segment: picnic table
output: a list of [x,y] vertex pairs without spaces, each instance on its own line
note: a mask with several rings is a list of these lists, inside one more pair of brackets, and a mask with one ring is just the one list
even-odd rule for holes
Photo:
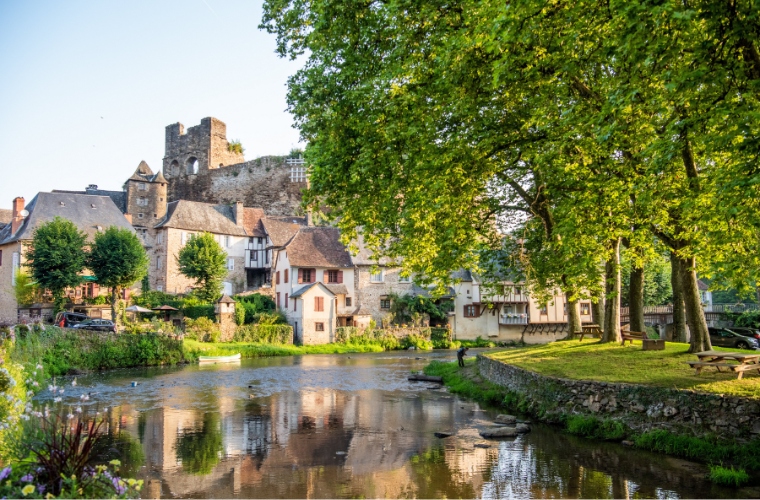
[[[696,362],[686,362],[696,369],[696,375],[700,375],[703,368],[711,366],[716,367],[717,371],[722,372],[721,368],[726,368],[733,372],[738,372],[738,379],[742,379],[744,371],[757,369],[760,373],[760,354],[749,354],[745,353],[716,351],[711,350],[694,354],[700,359]],[[733,363],[728,361],[735,361],[739,363]]]
[[587,325],[583,325],[579,341],[582,341],[584,336],[587,335],[594,336],[598,335],[601,340],[602,331],[599,325],[593,324],[589,324]]

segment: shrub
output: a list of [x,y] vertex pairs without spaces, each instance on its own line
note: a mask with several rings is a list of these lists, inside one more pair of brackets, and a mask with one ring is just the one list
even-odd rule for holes
[[244,150],[240,141],[238,140],[232,140],[228,145],[228,149],[230,152],[234,152],[239,154],[243,154]]
[[239,326],[236,330],[233,339],[236,342],[262,343],[279,344],[292,344],[293,338],[293,330],[291,326],[287,325],[267,325],[260,324],[256,325],[249,325]]
[[407,349],[410,347],[414,347],[420,350],[429,350],[433,349],[433,344],[420,335],[410,334],[401,341],[402,348]]
[[760,310],[755,310],[753,311],[748,311],[743,313],[736,319],[735,324],[737,327],[741,327],[760,328]]
[[589,438],[611,440],[622,440],[625,436],[626,432],[626,428],[621,422],[614,420],[600,420],[596,418],[588,416],[570,415],[566,421],[567,430],[572,434],[580,435]]
[[204,304],[202,305],[188,306],[184,307],[184,316],[193,319],[205,318],[213,321],[216,318],[214,310],[214,306],[210,304]]
[[240,326],[244,324],[246,313],[245,309],[241,307],[235,307],[235,321],[238,326]]
[[195,319],[189,318],[185,318],[186,332],[189,338],[204,342],[218,342],[221,336],[220,324],[214,322],[206,317],[202,316]]

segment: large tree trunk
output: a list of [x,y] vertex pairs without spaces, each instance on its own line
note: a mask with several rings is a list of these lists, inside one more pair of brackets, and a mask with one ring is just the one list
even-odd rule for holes
[[694,353],[711,350],[712,348],[707,325],[698,290],[695,259],[694,257],[689,257],[684,259],[680,259],[679,265],[681,272],[683,291],[683,298],[685,307],[686,317],[690,333],[690,347],[688,352]]
[[602,342],[618,342],[621,340],[620,329],[620,292],[621,288],[620,267],[620,238],[616,240],[612,240],[612,253],[607,261],[605,265],[606,283],[606,296],[605,321]]
[[675,252],[671,252],[671,280],[672,292],[673,314],[673,336],[672,338],[674,342],[685,343],[687,342],[686,324],[684,307],[682,277],[681,273],[680,262]]
[[582,330],[580,315],[580,304],[577,298],[571,301],[570,298],[571,295],[568,291],[565,295],[567,304],[567,313],[568,339],[577,338]]
[[119,291],[117,287],[113,287],[111,290],[111,310],[112,320],[116,326],[119,324],[118,320],[118,316],[116,312],[116,307],[118,303],[118,299]]
[[600,328],[604,328],[605,320],[605,303],[604,292],[600,293],[595,293],[593,297],[596,301],[592,301],[592,317],[594,324],[598,325]]
[[635,264],[632,264],[629,288],[629,319],[631,331],[642,332],[646,331],[644,323],[644,267],[635,267]]

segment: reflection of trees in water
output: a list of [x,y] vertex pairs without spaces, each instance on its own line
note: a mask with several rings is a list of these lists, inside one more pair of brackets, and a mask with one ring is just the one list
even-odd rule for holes
[[145,462],[145,456],[141,443],[126,431],[121,431],[116,427],[112,427],[113,431],[102,436],[97,442],[93,450],[93,454],[98,458],[98,462],[105,463],[113,459],[117,459],[121,461],[120,475],[127,477],[134,477],[138,473],[140,468]]
[[441,447],[432,447],[427,450],[411,457],[410,464],[416,490],[413,495],[418,498],[474,498],[479,496],[471,483],[462,482],[459,470],[453,469],[446,460],[446,451]]
[[176,446],[177,457],[181,459],[184,472],[196,475],[205,475],[210,473],[212,469],[219,461],[224,449],[219,414],[215,412],[206,412],[203,417],[203,424],[200,430],[185,431],[178,439]]

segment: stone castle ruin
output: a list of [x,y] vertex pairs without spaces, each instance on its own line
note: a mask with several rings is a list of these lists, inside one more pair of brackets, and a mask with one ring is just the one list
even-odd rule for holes
[[225,123],[215,118],[202,118],[200,125],[189,127],[186,132],[181,122],[166,126],[165,145],[165,156],[163,160],[163,175],[168,185],[168,201],[185,200],[220,204],[240,202],[249,207],[266,207],[267,215],[295,216],[301,199],[301,190],[306,187],[305,165],[302,160],[282,157],[268,156],[245,162],[243,154],[234,150],[227,139]]

